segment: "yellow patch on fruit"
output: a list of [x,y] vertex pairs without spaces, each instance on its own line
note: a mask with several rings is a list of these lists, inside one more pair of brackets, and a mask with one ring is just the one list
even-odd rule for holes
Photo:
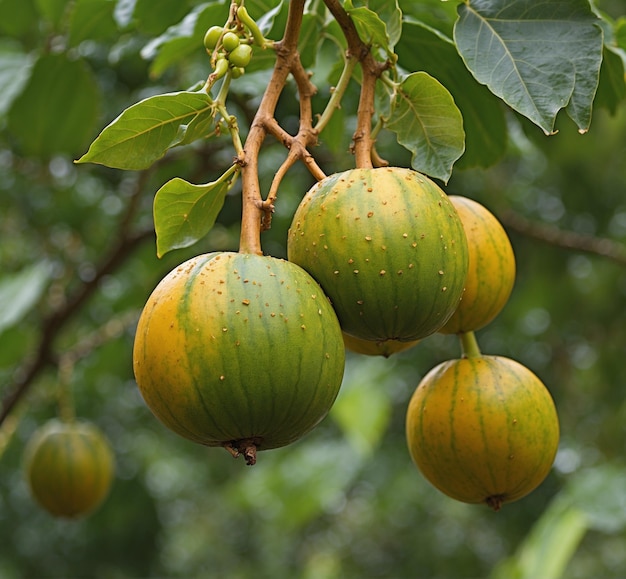
[[487,208],[475,201],[461,196],[449,196],[450,200],[455,207],[463,225],[468,243],[469,259],[468,272],[461,301],[453,315],[439,331],[445,334],[455,334],[475,331],[487,325],[497,316],[507,303],[514,285],[516,273],[516,266],[514,252],[506,232],[495,216]]

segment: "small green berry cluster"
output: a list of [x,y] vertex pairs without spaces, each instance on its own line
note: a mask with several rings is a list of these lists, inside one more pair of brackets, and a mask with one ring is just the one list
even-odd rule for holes
[[244,6],[238,6],[236,13],[236,18],[232,25],[220,26],[211,26],[207,31],[204,37],[204,45],[207,51],[212,57],[214,64],[213,76],[216,81],[229,71],[234,79],[241,76],[252,59],[252,43],[264,47],[267,42],[257,25],[249,15]]

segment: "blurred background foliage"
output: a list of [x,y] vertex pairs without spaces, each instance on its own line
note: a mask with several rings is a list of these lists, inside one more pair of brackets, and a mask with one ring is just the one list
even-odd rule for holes
[[[508,119],[510,140],[494,167],[455,170],[445,191],[477,199],[499,216],[510,235],[517,257],[518,279],[509,304],[496,320],[477,334],[483,352],[514,357],[539,375],[554,396],[561,420],[562,443],[552,473],[534,493],[498,512],[455,502],[431,488],[412,465],[404,441],[404,410],[421,377],[434,365],[461,353],[455,337],[434,335],[407,352],[388,359],[349,355],[343,389],[330,415],[314,432],[290,447],[263,453],[252,469],[222,451],[193,445],[163,428],[146,408],[133,381],[131,357],[134,323],[150,291],[173,266],[203,251],[238,249],[240,190],[231,191],[215,228],[196,246],[156,259],[152,219],[152,195],[166,180],[179,175],[197,183],[216,179],[232,161],[228,140],[216,139],[176,151],[148,171],[137,173],[73,164],[101,128],[131,104],[148,95],[184,88],[207,76],[208,62],[201,47],[155,75],[151,67],[156,37],[188,25],[185,14],[204,6],[195,1],[147,0],[0,0],[0,285],[0,377],[4,399],[22,376],[43,335],[55,335],[52,352],[73,371],[61,373],[48,363],[0,429],[0,576],[4,578],[263,577],[284,578],[417,577],[571,578],[626,577],[626,407],[622,388],[626,335],[626,105],[596,109],[590,132],[581,136],[568,118],[559,118],[559,133],[549,138],[511,114]],[[36,427],[56,414],[59,384],[71,386],[78,416],[96,422],[110,438],[116,454],[117,477],[108,500],[94,515],[75,522],[55,520],[33,504],[21,471],[22,449]],[[327,174],[351,166],[350,145],[357,99],[356,85],[322,138],[315,155]],[[265,253],[283,257],[291,215],[313,178],[297,165],[282,183],[271,230],[262,237]],[[267,83],[267,68],[246,74],[233,85],[231,107],[246,126]],[[400,3],[412,14],[449,33],[456,3],[433,1]],[[325,102],[336,67],[332,51],[317,53],[318,104]],[[270,139],[262,152],[261,179],[265,192],[286,152]],[[298,111],[293,86],[288,86],[278,107],[284,128],[296,128]],[[389,135],[380,135],[379,152],[394,165],[409,166],[410,158]],[[622,1],[597,2],[614,19],[624,18]],[[246,5],[257,19],[276,3],[247,0]],[[70,306],[71,315],[60,320],[52,314]],[[213,2],[215,15],[224,14],[226,4]]]

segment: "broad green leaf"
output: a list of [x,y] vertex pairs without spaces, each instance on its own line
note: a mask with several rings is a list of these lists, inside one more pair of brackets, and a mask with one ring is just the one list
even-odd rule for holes
[[451,174],[453,164],[464,152],[464,140],[463,119],[450,94],[444,86],[431,76],[424,72],[416,72],[407,76],[397,88],[392,115],[385,126],[397,134],[398,142],[413,153],[411,165],[414,169],[447,182]]
[[571,480],[565,490],[567,499],[585,514],[590,528],[603,533],[619,533],[626,530],[626,466],[620,462],[606,462],[600,465],[595,465],[580,472]]
[[344,7],[352,20],[362,41],[367,44],[380,47],[389,55],[392,51],[390,45],[390,41],[386,26],[377,13],[366,7],[354,7],[351,0],[345,0]]
[[74,155],[83,148],[91,137],[97,122],[101,99],[100,90],[91,70],[82,59],[72,60],[65,54],[47,54],[40,57],[35,63],[28,81],[21,92],[13,102],[8,114],[9,129],[15,136],[20,148],[25,154],[44,158],[63,152]]
[[322,39],[321,34],[322,24],[318,16],[315,14],[308,13],[303,15],[302,25],[298,43],[300,58],[302,64],[306,69],[314,66],[319,48],[319,45]]
[[585,532],[590,529],[606,533],[619,533],[626,529],[626,469],[622,463],[606,463],[597,465],[576,473],[570,477],[566,486],[547,508],[518,548],[514,556],[506,560],[495,568],[490,579],[558,579],[563,576]]
[[114,17],[114,12],[116,4],[114,0],[77,0],[73,6],[70,18],[69,34],[68,45],[75,46],[86,40],[94,41],[114,38],[117,32],[117,26]]
[[400,8],[403,14],[405,20],[412,19],[423,23],[443,33],[449,37],[452,37],[454,24],[457,19],[457,7],[461,0],[449,0],[445,1],[439,0],[420,0],[418,3],[413,0],[400,0]]
[[155,36],[161,34],[169,26],[182,19],[189,9],[190,1],[186,0],[175,2],[171,0],[135,0],[135,5],[133,15],[133,19],[140,31],[144,32],[147,36]]
[[577,508],[558,498],[552,503],[532,529],[519,548],[515,556],[506,560],[497,567],[491,575],[491,579],[535,579],[539,577],[543,579],[557,579],[561,578],[571,558],[588,528],[587,519],[584,513]]
[[206,235],[213,226],[218,215],[221,210],[227,193],[234,182],[233,170],[229,169],[220,179],[214,182],[200,185],[191,184],[180,178],[175,178],[169,181],[157,191],[154,201],[154,220],[157,239],[157,257],[161,257],[171,250],[187,247],[195,243]]
[[50,278],[51,270],[50,263],[42,261],[11,275],[5,275],[0,281],[0,317],[0,333],[18,322],[33,308],[40,298]]
[[60,22],[66,11],[68,0],[36,0],[36,4],[39,11],[42,16],[56,27]]
[[273,2],[268,4],[276,4],[270,8],[266,2],[246,2],[246,6],[250,15],[255,19],[258,26],[266,38],[277,39],[282,37],[284,33],[288,10],[290,3],[282,0],[278,2]]
[[[211,25],[223,25],[227,19],[229,4],[223,0],[219,2],[204,3],[197,6],[178,23],[170,27],[162,34],[146,45],[142,51],[142,58],[153,61],[150,67],[150,72],[153,77],[159,77],[170,67],[178,62],[184,61],[194,54],[204,54],[203,38],[206,31]],[[209,72],[209,60],[207,56],[207,76]]]
[[364,7],[375,13],[385,25],[386,33],[389,45],[392,49],[400,38],[402,29],[402,12],[398,4],[398,0],[355,0],[353,3],[355,7]]
[[605,47],[603,60],[600,72],[600,79],[594,103],[594,107],[603,107],[609,110],[611,114],[616,114],[621,104],[626,96],[625,70],[624,61],[619,53],[619,49],[615,49],[611,47]]
[[34,0],[0,0],[0,33],[13,37],[19,37],[37,28],[38,22],[38,15]]
[[89,162],[101,164],[109,167],[128,170],[143,170],[165,155],[170,148],[189,141],[186,137],[187,127],[198,117],[212,114],[212,101],[206,93],[182,91],[149,97],[133,105],[124,111],[100,133],[87,152],[76,162],[81,163]]
[[615,24],[614,29],[614,33],[615,41],[618,47],[625,51],[626,51],[626,17],[621,17]]
[[452,95],[462,115],[465,134],[465,153],[454,166],[463,168],[477,166],[488,167],[497,162],[503,155],[507,144],[507,129],[502,102],[483,85],[477,83],[466,68],[451,39],[433,28],[416,21],[404,22],[402,37],[396,48],[398,63],[405,70],[426,72],[441,82]]
[[587,0],[549,0],[545,2],[502,0],[475,0],[458,7],[459,18],[454,27],[454,38],[459,52],[473,76],[519,113],[527,117],[547,134],[553,133],[557,113],[564,108],[583,133],[590,125],[592,104],[597,87],[602,56],[602,32]]
[[28,79],[31,73],[33,60],[31,56],[22,52],[19,52],[0,46],[0,85],[3,89],[0,93],[0,116],[3,116],[7,111],[16,97],[20,94]]

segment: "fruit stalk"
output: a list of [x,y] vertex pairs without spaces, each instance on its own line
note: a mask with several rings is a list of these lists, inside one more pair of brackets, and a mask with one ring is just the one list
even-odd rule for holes
[[474,332],[472,331],[459,334],[459,338],[461,343],[462,355],[463,358],[477,358],[481,356],[481,352]]

